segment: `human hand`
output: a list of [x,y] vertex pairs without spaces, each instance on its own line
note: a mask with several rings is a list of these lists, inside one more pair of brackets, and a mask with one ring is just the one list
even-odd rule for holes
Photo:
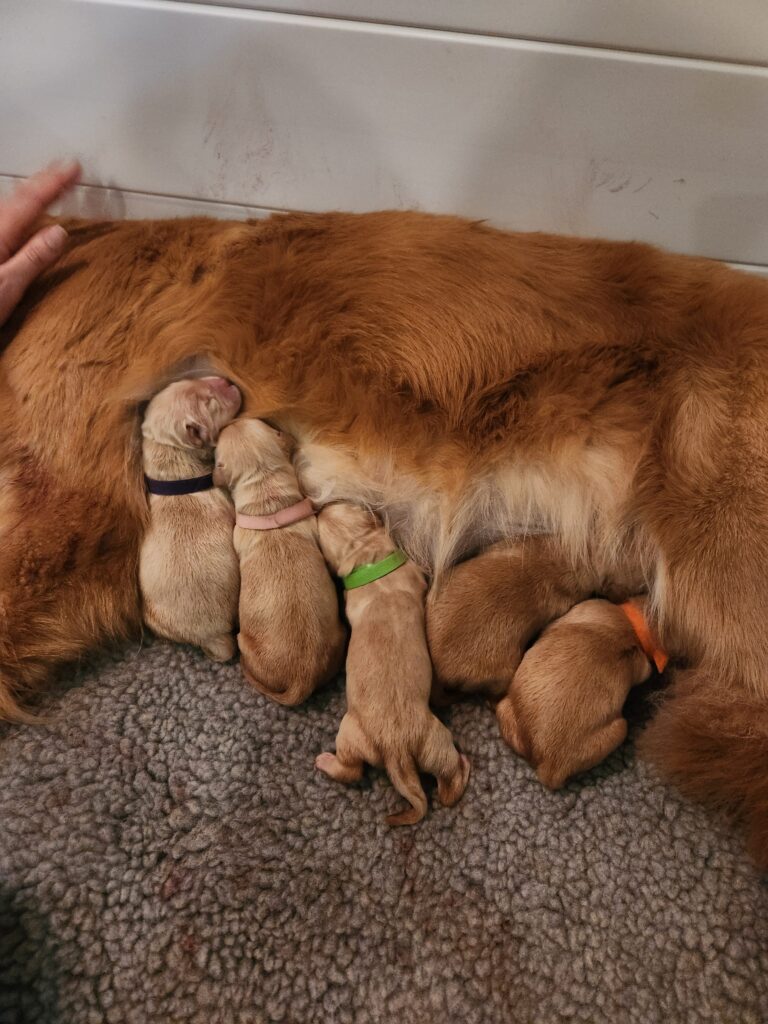
[[22,241],[41,214],[61,195],[75,184],[80,174],[80,166],[76,161],[62,164],[54,164],[20,183],[8,198],[0,199],[0,326],[7,320],[29,284],[61,255],[67,238],[67,232],[60,225],[52,225],[38,231],[22,246]]

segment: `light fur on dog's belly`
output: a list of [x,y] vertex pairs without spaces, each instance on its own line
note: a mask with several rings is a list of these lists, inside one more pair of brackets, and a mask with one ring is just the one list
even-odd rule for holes
[[589,550],[599,549],[602,562],[614,563],[625,544],[623,518],[638,457],[618,447],[563,446],[559,457],[546,461],[528,461],[515,454],[491,470],[472,471],[470,466],[448,491],[438,473],[418,478],[401,471],[393,458],[359,458],[348,450],[314,441],[301,445],[296,459],[301,488],[319,507],[330,502],[344,500],[367,506],[381,515],[391,535],[422,568],[437,575],[460,559],[501,539],[544,533],[559,536],[574,558],[585,559]]

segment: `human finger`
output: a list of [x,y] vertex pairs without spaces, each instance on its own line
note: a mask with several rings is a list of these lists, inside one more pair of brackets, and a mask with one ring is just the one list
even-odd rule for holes
[[67,232],[59,225],[52,225],[38,232],[10,259],[0,265],[0,325],[7,319],[31,282],[53,263],[61,255],[67,239]]
[[9,197],[0,201],[0,263],[10,258],[18,247],[39,216],[65,191],[74,185],[80,174],[80,165],[75,160],[67,163],[55,164],[21,182]]

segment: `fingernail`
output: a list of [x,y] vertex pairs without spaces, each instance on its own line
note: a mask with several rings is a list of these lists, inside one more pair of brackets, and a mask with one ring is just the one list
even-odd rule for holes
[[81,166],[78,160],[74,159],[67,160],[53,160],[46,168],[47,171],[59,175],[64,175],[68,177],[81,174]]
[[69,176],[80,176],[82,169],[79,161],[75,159],[71,159],[64,162],[62,166],[62,173],[65,173]]
[[58,252],[63,246],[67,239],[68,235],[65,229],[59,225],[54,225],[44,230],[42,236],[42,240],[51,251]]

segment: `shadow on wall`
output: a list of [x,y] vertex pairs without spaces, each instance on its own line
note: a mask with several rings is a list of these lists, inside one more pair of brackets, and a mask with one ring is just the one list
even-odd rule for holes
[[68,1024],[60,1013],[58,982],[60,971],[51,944],[47,918],[35,906],[28,895],[12,891],[0,884],[0,1024]]

